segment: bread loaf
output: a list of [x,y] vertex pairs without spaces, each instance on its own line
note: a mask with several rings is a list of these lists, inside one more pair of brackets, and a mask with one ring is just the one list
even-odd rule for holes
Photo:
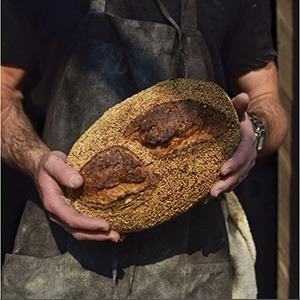
[[84,133],[73,146],[68,156],[68,164],[80,172],[84,179],[84,185],[79,189],[66,191],[67,202],[84,215],[103,218],[109,222],[112,229],[122,232],[139,231],[156,226],[185,212],[197,203],[207,201],[211,186],[220,179],[220,169],[223,163],[231,157],[239,144],[239,121],[231,100],[223,90],[215,83],[189,79],[170,79],[159,83],[127,99],[111,108]]

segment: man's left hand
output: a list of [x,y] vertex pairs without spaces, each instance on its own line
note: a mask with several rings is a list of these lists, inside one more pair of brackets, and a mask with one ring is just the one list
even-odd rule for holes
[[229,160],[225,162],[221,168],[221,178],[218,182],[214,184],[210,191],[210,195],[213,197],[217,197],[220,193],[225,192],[229,192],[233,190],[237,185],[247,177],[250,170],[255,164],[257,154],[256,145],[256,137],[253,129],[252,124],[246,112],[248,107],[249,101],[249,97],[246,93],[242,93],[233,98],[233,104],[237,111],[240,123],[240,141],[239,145],[237,149],[233,155]]

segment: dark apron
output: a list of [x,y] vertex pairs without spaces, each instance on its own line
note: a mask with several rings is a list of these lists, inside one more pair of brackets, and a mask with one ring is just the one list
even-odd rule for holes
[[[78,241],[55,224],[49,221],[37,197],[28,202],[19,228],[13,253],[6,256],[2,274],[2,298],[74,299],[130,298],[135,299],[230,298],[232,272],[229,256],[227,235],[219,199],[212,200],[206,206],[198,205],[187,213],[157,227],[143,232],[128,234],[125,241],[119,243],[105,242]],[[58,149],[66,153],[81,134],[110,107],[141,90],[169,77],[188,77],[213,80],[213,73],[209,56],[203,37],[197,29],[195,0],[182,0],[180,27],[160,1],[144,1],[155,5],[158,11],[170,24],[124,18],[122,2],[129,6],[139,1],[109,0],[111,1],[97,1],[91,1],[91,9],[82,22],[75,34],[62,62],[52,94],[45,129],[45,140],[51,149]]]

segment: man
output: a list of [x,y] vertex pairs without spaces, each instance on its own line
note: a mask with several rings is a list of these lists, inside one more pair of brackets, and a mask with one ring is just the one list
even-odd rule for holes
[[[2,79],[2,156],[4,160],[29,175],[36,184],[40,198],[34,194],[26,207],[19,229],[13,254],[7,256],[3,273],[3,298],[32,298],[36,297],[57,298],[204,298],[231,297],[231,268],[226,229],[220,203],[223,193],[231,191],[246,177],[253,166],[257,155],[257,140],[253,126],[265,126],[266,136],[258,155],[262,156],[277,150],[286,134],[286,117],[278,96],[277,75],[270,33],[270,24],[266,3],[262,1],[224,1],[123,1],[119,0],[69,1],[27,1],[23,4],[6,0],[3,6],[4,25]],[[210,193],[213,199],[206,205],[198,205],[187,213],[171,221],[144,232],[123,235],[111,229],[105,220],[83,216],[68,206],[63,195],[63,187],[77,188],[84,184],[81,176],[66,164],[66,155],[77,138],[110,107],[142,89],[170,77],[189,77],[215,81],[231,95],[236,96],[233,100],[240,119],[241,141],[237,151],[221,168],[222,179],[212,187]],[[38,72],[34,80],[38,82],[31,94],[34,102],[44,109],[47,116],[42,140],[35,132],[22,107],[23,90],[27,83],[26,79]],[[253,125],[248,115],[256,116]]]

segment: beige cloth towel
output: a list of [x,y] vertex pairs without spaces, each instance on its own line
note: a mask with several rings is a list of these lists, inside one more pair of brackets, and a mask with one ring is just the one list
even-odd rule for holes
[[256,259],[256,251],[255,246],[248,222],[246,215],[236,195],[232,192],[224,194],[225,201],[222,201],[222,207],[226,223],[229,238],[230,254],[234,268],[233,283],[233,299],[257,299],[257,290],[255,270],[254,267]]

